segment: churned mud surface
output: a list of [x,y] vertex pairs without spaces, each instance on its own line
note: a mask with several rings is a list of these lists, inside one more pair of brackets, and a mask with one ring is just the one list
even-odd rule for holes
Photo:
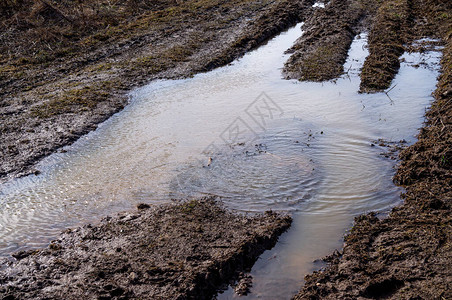
[[390,1],[384,1],[375,14],[374,22],[372,24],[368,40],[369,50],[369,55],[366,59],[362,68],[360,88],[362,92],[375,92],[384,90],[390,87],[392,80],[399,70],[400,65],[399,58],[405,51],[404,45],[412,41],[411,37],[408,33],[410,27],[414,25],[412,21],[413,16],[410,5],[411,1],[405,0],[392,0]]
[[[452,299],[452,219],[451,212],[452,190],[452,42],[451,2],[447,1],[433,1],[410,1],[411,15],[424,17],[420,20],[415,17],[410,21],[417,26],[416,36],[441,38],[445,46],[441,63],[442,70],[434,96],[435,100],[427,114],[426,126],[421,129],[416,143],[400,152],[401,163],[394,179],[396,183],[405,187],[406,191],[403,195],[404,202],[402,206],[394,208],[387,218],[379,219],[374,213],[357,217],[354,226],[345,239],[345,244],[342,252],[337,252],[325,259],[329,264],[325,269],[306,276],[306,284],[293,299]],[[397,29],[391,26],[403,39],[411,38],[403,35],[404,29]],[[406,6],[402,5],[400,16],[405,18]],[[382,10],[386,13],[387,8],[395,9],[384,2]],[[390,46],[382,56],[387,57],[392,50]],[[385,23],[388,19],[380,20],[380,15],[377,22]],[[393,64],[384,59],[381,64]],[[388,33],[390,39],[395,37]]]
[[[237,279],[243,285],[243,275],[240,271],[247,270],[264,250],[271,248],[276,243],[278,236],[290,226],[292,218],[269,212],[251,217],[237,214],[224,209],[215,199],[208,198],[152,208],[147,205],[139,205],[137,211],[124,213],[117,216],[104,218],[97,226],[88,225],[74,229],[68,229],[46,249],[17,253],[13,255],[19,260],[0,271],[0,294],[3,299],[194,299],[210,299],[223,284],[228,284]],[[250,283],[252,278],[246,277]]]
[[317,8],[314,14],[308,18],[303,28],[305,31],[303,35],[288,52],[293,53],[285,65],[284,71],[286,78],[314,81],[320,81],[333,79],[338,77],[344,72],[343,67],[347,57],[348,50],[357,32],[357,28],[360,21],[364,15],[363,7],[359,1],[349,0],[345,1],[341,0],[332,0],[327,4],[325,8]]
[[127,91],[157,78],[179,78],[210,70],[228,63],[305,18],[312,8],[313,0],[233,0],[147,1],[133,0],[107,1],[103,0],[81,1],[24,0],[8,1],[0,3],[1,20],[0,25],[0,181],[34,172],[33,167],[42,158],[71,143],[119,110],[127,103]]
[[448,1],[394,0],[387,0],[383,1],[369,0],[362,1],[350,0],[345,1],[333,0],[326,3],[325,8],[318,7],[307,19],[303,27],[304,34],[287,53],[293,53],[283,68],[286,78],[308,81],[322,81],[336,79],[347,71],[343,69],[352,40],[360,32],[369,31],[368,45],[369,55],[366,59],[360,74],[361,79],[360,92],[377,92],[386,90],[391,87],[391,83],[400,66],[400,56],[406,51],[420,51],[411,46],[414,41],[427,36],[435,38],[442,38],[440,32],[435,29],[435,24],[446,24],[450,18],[450,13],[447,9]]

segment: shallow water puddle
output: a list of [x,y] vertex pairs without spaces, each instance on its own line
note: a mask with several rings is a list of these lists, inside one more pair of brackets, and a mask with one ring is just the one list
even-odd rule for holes
[[[410,144],[422,122],[425,109],[432,99],[430,95],[435,87],[437,68],[413,68],[408,66],[426,58],[417,54],[405,55],[405,60],[390,92],[370,95],[358,94],[359,82],[358,72],[366,55],[366,36],[355,39],[346,65],[347,75],[337,81],[321,84],[282,80],[280,71],[287,56],[282,54],[300,36],[300,24],[230,65],[186,80],[158,81],[131,93],[131,104],[70,147],[66,147],[67,152],[53,155],[40,164],[41,175],[25,177],[2,185],[0,195],[0,252],[3,256],[20,249],[43,246],[57,235],[62,228],[98,220],[101,216],[132,208],[139,202],[157,204],[186,197],[212,194],[221,196],[227,206],[245,212],[261,212],[269,209],[292,212],[294,224],[274,249],[265,253],[252,270],[254,281],[250,298],[287,299],[300,287],[304,275],[316,267],[313,260],[341,247],[342,237],[356,215],[369,211],[386,212],[399,201],[400,190],[391,183],[394,161],[380,156],[388,149],[370,144],[380,138],[389,141],[407,140]],[[439,53],[429,52],[429,61],[439,62]],[[234,297],[231,289],[218,297],[225,299]]]

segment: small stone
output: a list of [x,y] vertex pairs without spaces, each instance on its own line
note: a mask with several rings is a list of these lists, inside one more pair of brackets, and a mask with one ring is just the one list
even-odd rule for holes
[[135,272],[131,272],[128,276],[129,281],[132,282],[136,282],[138,278],[138,276]]

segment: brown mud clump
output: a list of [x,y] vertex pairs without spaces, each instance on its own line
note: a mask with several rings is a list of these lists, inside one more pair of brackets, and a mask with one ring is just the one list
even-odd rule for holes
[[245,278],[242,272],[250,268],[260,254],[274,245],[279,235],[291,225],[291,218],[269,212],[251,217],[237,214],[226,210],[212,199],[202,199],[154,208],[143,205],[137,211],[125,213],[113,218],[109,217],[105,218],[96,226],[89,225],[66,231],[46,249],[14,254],[18,261],[12,263],[0,272],[0,293],[3,299],[185,299],[211,299],[221,286]]

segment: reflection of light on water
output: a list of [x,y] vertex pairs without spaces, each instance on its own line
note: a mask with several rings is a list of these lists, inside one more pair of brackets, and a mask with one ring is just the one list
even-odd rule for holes
[[[159,204],[189,195],[215,194],[223,196],[227,205],[244,212],[271,209],[291,212],[294,216],[293,228],[282,237],[275,249],[266,253],[253,269],[254,283],[251,298],[260,295],[273,299],[287,298],[295,292],[304,275],[313,267],[312,261],[341,246],[341,237],[356,215],[370,210],[385,211],[399,200],[400,189],[392,185],[393,161],[381,159],[379,147],[370,147],[371,141],[381,138],[390,141],[406,140],[412,143],[435,84],[436,70],[421,68],[415,69],[403,64],[390,92],[391,103],[384,93],[368,95],[359,94],[359,71],[366,55],[366,34],[354,40],[345,69],[348,73],[338,81],[320,84],[281,80],[280,69],[288,56],[281,55],[301,35],[300,25],[229,66],[185,80],[155,82],[132,93],[132,103],[93,132],[65,149],[69,152],[52,155],[41,164],[41,174],[20,179],[1,186],[0,203],[0,251],[4,254],[17,249],[42,246],[57,235],[62,228],[86,222],[96,222],[101,216],[132,208],[139,202]],[[283,111],[264,123],[249,113],[249,107],[263,91]],[[229,137],[223,134],[232,124],[245,125],[244,144],[228,145]],[[410,62],[418,58],[418,53],[403,56]],[[431,51],[431,61],[439,62],[438,54]],[[204,153],[213,144],[215,148]]]
[[317,7],[320,8],[325,8],[325,3],[321,2],[317,2],[313,4],[312,7],[317,8]]

